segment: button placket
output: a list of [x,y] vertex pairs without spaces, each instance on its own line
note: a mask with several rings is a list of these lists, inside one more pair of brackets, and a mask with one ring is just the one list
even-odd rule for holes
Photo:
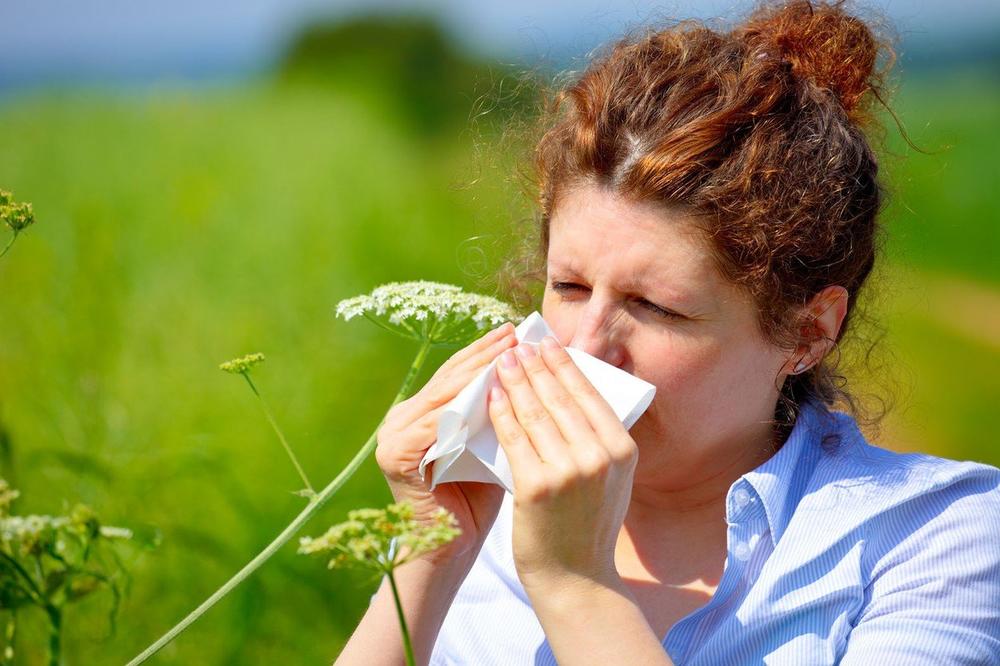
[[751,533],[752,527],[752,509],[747,509],[756,499],[745,486],[741,485],[733,490],[730,512],[731,517],[729,523],[729,537],[730,551],[734,560],[739,563],[743,563],[750,559],[759,535]]

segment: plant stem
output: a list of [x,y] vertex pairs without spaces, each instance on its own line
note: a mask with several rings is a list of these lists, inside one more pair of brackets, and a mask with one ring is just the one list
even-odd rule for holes
[[406,656],[407,666],[415,666],[415,661],[410,637],[405,619],[401,602],[392,569],[388,569],[387,573],[393,594],[395,604],[402,632],[404,647]]
[[36,604],[43,606],[45,603],[44,596],[29,573],[25,570],[18,561],[0,550],[0,556],[13,568],[15,572],[19,573],[28,585],[28,588],[22,588],[32,597]]
[[299,463],[291,448],[277,424],[268,405],[252,381],[248,372],[243,372],[242,374],[262,405],[263,410],[269,422],[298,472],[311,496],[315,496],[315,492],[302,467]]
[[2,258],[8,251],[15,241],[18,235],[18,231],[15,231],[12,236],[10,240],[4,248],[0,253],[0,258]]
[[[135,666],[144,662],[176,637],[258,568],[299,531],[302,527],[356,471],[364,460],[373,452],[377,444],[377,433],[382,424],[381,420],[362,448],[343,470],[317,495],[312,499],[307,507],[266,547],[226,583],[170,630],[126,665]],[[431,346],[429,341],[424,341],[421,346],[407,375],[390,407],[404,400],[408,395],[416,378],[426,359]]]
[[61,662],[61,610],[55,606],[50,604],[46,606],[46,611],[49,617],[50,623],[49,650],[49,662],[50,666],[60,666]]

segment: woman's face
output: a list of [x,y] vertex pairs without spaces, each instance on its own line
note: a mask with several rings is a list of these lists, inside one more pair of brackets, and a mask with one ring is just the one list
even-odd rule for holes
[[697,483],[758,458],[770,456],[771,420],[778,395],[774,381],[789,355],[762,340],[756,325],[756,308],[740,289],[724,280],[715,267],[705,238],[685,209],[628,201],[596,185],[585,185],[564,193],[551,219],[546,285],[542,313],[562,344],[578,348],[657,386],[652,404],[630,431],[641,453],[634,480],[676,487]]

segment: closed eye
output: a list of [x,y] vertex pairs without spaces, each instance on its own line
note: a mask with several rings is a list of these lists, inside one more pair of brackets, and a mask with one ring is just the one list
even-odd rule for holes
[[[664,318],[684,319],[683,315],[671,311],[656,305],[643,298],[639,298],[638,301],[641,306]],[[563,293],[580,290],[585,291],[589,291],[589,289],[579,284],[566,282],[552,282],[552,289],[559,293]]]

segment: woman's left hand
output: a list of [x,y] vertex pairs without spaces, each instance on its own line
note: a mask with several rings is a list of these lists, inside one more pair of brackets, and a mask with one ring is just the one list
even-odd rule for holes
[[638,457],[638,447],[612,409],[578,368],[564,348],[549,337],[541,345],[519,344],[517,357],[508,349],[496,365],[503,390],[493,389],[489,401],[489,415],[501,445],[509,461],[514,482],[513,555],[520,580],[525,588],[547,588],[584,579],[610,583],[618,577],[615,561],[616,543],[630,503],[634,470]]

